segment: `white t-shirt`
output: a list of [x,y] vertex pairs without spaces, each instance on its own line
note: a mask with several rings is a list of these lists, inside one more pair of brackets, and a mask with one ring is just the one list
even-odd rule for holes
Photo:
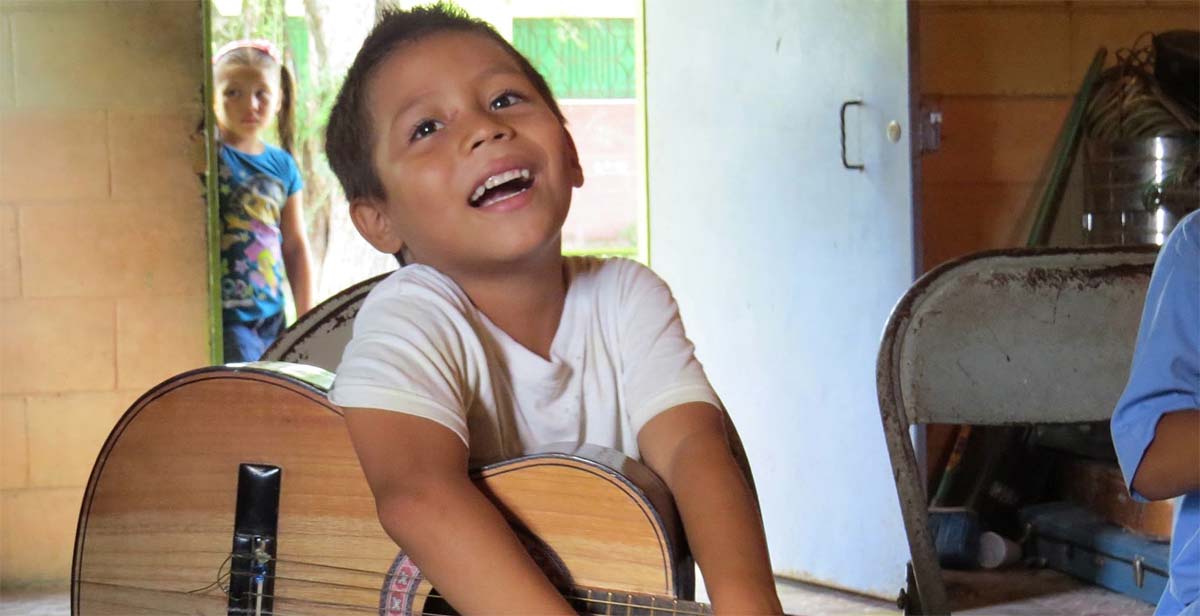
[[454,281],[432,268],[418,264],[403,267],[376,285],[358,313],[329,398],[341,406],[391,410],[427,418],[449,428],[468,445],[472,465],[516,457],[546,444],[558,442],[590,443],[615,449],[637,459],[637,433],[654,415],[680,404],[699,400],[721,407],[684,331],[675,302],[666,284],[649,269],[628,259],[565,258],[568,288],[561,320],[547,361],[512,339],[477,309]]

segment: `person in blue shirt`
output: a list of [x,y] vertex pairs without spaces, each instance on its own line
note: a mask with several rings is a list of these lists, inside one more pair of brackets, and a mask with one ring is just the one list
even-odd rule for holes
[[1155,616],[1200,616],[1200,210],[1182,219],[1160,250],[1146,297],[1128,383],[1111,420],[1112,435],[1121,468],[1132,495],[1138,500],[1162,500],[1178,497],[1170,557],[1168,585],[1156,609]]
[[[313,276],[309,245],[305,231],[301,189],[304,185],[291,151],[292,133],[292,80],[276,49],[266,41],[244,40],[228,44],[214,56],[215,113],[219,134],[219,163],[218,186],[220,209],[224,362],[256,361],[279,334],[284,324],[284,282],[290,284],[297,317],[311,308],[314,299]],[[263,142],[259,135],[274,121],[279,132],[281,148]]]

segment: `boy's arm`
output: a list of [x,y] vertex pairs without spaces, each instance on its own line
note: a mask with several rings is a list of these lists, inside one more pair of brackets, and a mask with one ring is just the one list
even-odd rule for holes
[[451,430],[424,418],[391,411],[348,408],[344,412],[349,432],[375,499],[379,518],[385,531],[409,554],[436,588],[461,614],[575,614],[531,559],[494,505],[477,489],[468,477],[466,445]]
[[732,454],[725,435],[723,412],[707,402],[691,402],[674,407],[655,416],[638,433],[638,443],[642,458],[668,485],[677,504],[692,553],[700,567],[715,612],[721,614],[782,614],[776,591],[763,529],[753,494]]
[[1132,489],[1151,500],[1163,500],[1200,490],[1200,409],[1187,409],[1164,414],[1157,424],[1153,440],[1145,452],[1131,483]]
[[286,272],[293,296],[297,319],[312,308],[314,296],[313,271],[309,244],[306,233],[303,214],[302,193],[296,192],[288,198],[281,213],[282,250]]

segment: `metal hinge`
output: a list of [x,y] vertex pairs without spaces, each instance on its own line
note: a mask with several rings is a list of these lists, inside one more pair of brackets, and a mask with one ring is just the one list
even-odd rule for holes
[[919,106],[917,121],[917,137],[919,141],[920,153],[934,152],[940,150],[941,136],[941,130],[943,119],[941,108],[935,103],[924,101]]

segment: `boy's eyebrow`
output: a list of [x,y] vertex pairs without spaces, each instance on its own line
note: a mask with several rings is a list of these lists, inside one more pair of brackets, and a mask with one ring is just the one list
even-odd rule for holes
[[513,74],[524,77],[524,73],[518,68],[506,63],[493,63],[492,65],[483,70],[474,77],[476,81],[482,80],[498,74]]
[[[389,124],[389,132],[394,128],[396,123],[414,107],[420,104],[422,100],[436,90],[431,88],[403,99],[401,103],[393,115]],[[473,77],[472,81],[477,82],[500,74],[511,74],[524,77],[524,73],[518,68],[502,63],[495,63],[480,71]]]
[[393,115],[389,124],[389,131],[403,116],[407,114],[409,110],[418,105],[430,92],[424,91],[401,100],[402,102]]

